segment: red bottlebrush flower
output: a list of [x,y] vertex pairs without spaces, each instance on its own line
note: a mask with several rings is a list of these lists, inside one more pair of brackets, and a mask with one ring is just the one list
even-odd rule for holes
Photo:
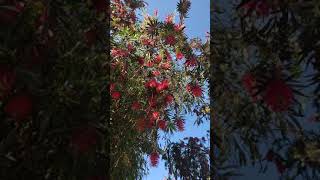
[[168,15],[167,15],[165,19],[165,23],[168,24],[173,24],[173,21],[174,15],[172,14]]
[[117,48],[113,48],[111,51],[111,56],[115,58],[120,58],[127,57],[129,55],[128,52],[122,49]]
[[185,65],[189,67],[193,67],[197,65],[197,62],[196,57],[195,59],[194,57],[190,59],[185,62]]
[[151,166],[156,167],[158,165],[159,157],[159,153],[155,151],[150,154],[150,158]]
[[132,52],[134,49],[133,45],[130,43],[129,42],[127,46],[128,52]]
[[22,94],[24,95],[17,95],[11,98],[8,102],[4,108],[5,113],[9,115],[11,117],[17,120],[21,120],[25,119],[29,116],[31,115],[33,108],[33,103],[31,97],[28,95]]
[[158,127],[163,130],[165,130],[167,126],[167,124],[165,120],[158,120],[157,123]]
[[154,62],[150,60],[150,62],[149,60],[146,64],[146,67],[153,67],[154,63]]
[[97,39],[97,33],[95,29],[91,29],[85,32],[85,41],[88,46],[92,46]]
[[168,62],[161,64],[161,68],[165,70],[170,70],[171,68],[171,64]]
[[151,115],[150,120],[153,122],[159,119],[160,115],[160,113],[156,111],[154,112],[152,112]]
[[187,84],[186,86],[186,90],[189,92],[191,92],[192,88],[192,85],[191,84]]
[[138,60],[138,62],[141,66],[144,65],[144,58],[142,57],[141,56]]
[[176,59],[179,60],[183,59],[184,56],[183,55],[181,52],[177,52],[176,55]]
[[144,119],[139,119],[136,124],[136,127],[139,132],[143,132],[145,130],[146,126],[146,120]]
[[111,95],[112,99],[116,100],[120,99],[121,95],[121,93],[117,91],[115,91],[111,93]]
[[136,101],[132,103],[131,108],[133,110],[139,110],[141,108],[141,104],[137,101]]
[[176,40],[174,36],[172,35],[168,35],[165,39],[166,44],[173,46],[176,42]]
[[16,80],[16,76],[15,72],[8,67],[6,66],[0,66],[0,100],[1,100],[8,95],[11,91]]
[[162,60],[162,59],[161,55],[157,55],[154,61],[155,63],[159,64]]
[[276,158],[275,161],[275,163],[277,167],[278,172],[281,174],[283,174],[287,168],[287,167],[283,161],[279,158]]
[[85,153],[92,149],[92,147],[96,145],[97,143],[98,135],[96,129],[90,126],[88,127],[81,127],[74,130],[71,136],[71,145],[76,152]]
[[156,90],[158,93],[164,90],[168,89],[169,85],[169,81],[165,79],[166,80],[164,80],[160,83],[157,85]]
[[156,79],[153,79],[149,80],[149,81],[145,83],[145,87],[148,88],[156,88],[158,85],[158,81],[157,83]]
[[200,86],[198,85],[197,84],[192,86],[193,85],[188,84],[186,88],[188,92],[190,92],[196,97],[200,97],[202,94],[202,90]]
[[180,131],[184,131],[184,124],[185,124],[184,120],[180,119],[177,119],[176,122],[177,129]]
[[152,75],[154,76],[158,76],[162,73],[160,71],[156,70],[154,71],[152,71]]
[[154,42],[150,39],[142,39],[142,44],[146,46],[153,46],[154,44]]
[[273,161],[275,157],[275,153],[271,150],[269,150],[266,155],[265,159],[268,161]]
[[282,112],[287,110],[293,102],[293,92],[291,88],[282,80],[278,79],[274,79],[276,80],[272,80],[267,84],[264,99],[265,103],[270,107],[270,109],[276,112]]
[[174,98],[171,94],[167,94],[169,95],[166,95],[165,100],[165,102],[167,105],[172,103],[174,99]]
[[151,98],[150,96],[148,100],[149,106],[153,108],[157,106],[157,102],[155,97],[153,96],[151,96]]
[[92,0],[92,2],[94,6],[97,11],[97,12],[101,13],[102,12],[106,12],[108,6],[107,1],[103,0]]

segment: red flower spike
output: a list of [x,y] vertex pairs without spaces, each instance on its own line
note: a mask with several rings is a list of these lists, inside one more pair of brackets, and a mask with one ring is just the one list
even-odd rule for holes
[[154,113],[153,111],[150,119],[156,120],[160,117],[160,113],[156,111]]
[[187,84],[186,89],[188,92],[191,92],[192,89],[192,85],[191,84]]
[[27,118],[27,117],[31,115],[33,108],[33,103],[31,97],[27,95],[16,95],[10,99],[4,108],[5,113],[16,120],[23,120]]
[[159,64],[162,60],[162,59],[161,55],[157,55],[154,61],[155,63]]
[[165,39],[166,44],[171,45],[171,46],[175,45],[176,41],[175,37],[172,35],[168,35]]
[[170,70],[171,68],[171,64],[168,62],[161,64],[161,68],[165,70]]
[[122,49],[117,48],[113,48],[111,51],[111,56],[115,58],[121,58],[126,57],[130,54],[128,52]]
[[127,46],[128,52],[132,52],[134,49],[133,45],[130,43],[129,42]]
[[197,62],[196,57],[195,59],[194,57],[190,59],[185,62],[185,65],[188,67],[193,67],[197,65]]
[[138,60],[138,62],[141,66],[144,65],[144,58],[142,57],[141,56]]
[[158,85],[158,81],[157,83],[156,79],[153,79],[149,80],[149,81],[145,83],[145,87],[148,88],[156,88]]
[[141,108],[141,104],[137,101],[136,101],[132,103],[131,108],[133,110],[139,110]]
[[165,130],[167,126],[167,124],[165,120],[158,120],[157,123],[158,127],[163,130]]
[[193,86],[188,84],[186,88],[188,92],[191,92],[195,97],[199,97],[202,96],[202,90],[200,86],[196,84],[197,85],[193,85]]
[[267,84],[264,99],[263,99],[268,106],[269,106],[272,111],[277,112],[282,112],[288,110],[288,109],[293,102],[293,93],[292,89],[282,80],[276,79],[274,80],[272,80]]
[[92,127],[82,127],[74,130],[71,137],[71,144],[73,148],[76,152],[85,153],[92,149],[97,143],[98,135],[96,129]]
[[172,103],[174,99],[174,98],[171,94],[167,94],[169,95],[166,95],[165,100],[166,105],[168,105]]
[[160,71],[156,70],[154,71],[152,71],[152,75],[154,76],[158,76],[162,73]]
[[119,100],[121,96],[121,93],[117,91],[115,91],[111,93],[111,95],[112,99],[117,100]]
[[179,60],[183,59],[184,56],[183,55],[181,52],[177,52],[176,55],[176,59]]
[[184,124],[185,124],[184,120],[180,119],[177,119],[176,122],[177,129],[180,131],[184,131]]
[[156,90],[158,93],[159,93],[164,90],[168,89],[169,85],[169,81],[167,80],[163,80],[162,82],[157,85]]
[[149,60],[146,64],[146,67],[153,67],[154,63],[154,62],[150,60],[150,62]]
[[151,166],[156,167],[158,165],[159,157],[159,153],[155,151],[150,154],[150,158]]
[[143,45],[148,46],[153,46],[154,44],[154,42],[150,39],[143,39],[142,42]]

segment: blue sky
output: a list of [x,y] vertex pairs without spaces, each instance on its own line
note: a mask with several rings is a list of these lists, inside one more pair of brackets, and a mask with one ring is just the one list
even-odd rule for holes
[[[200,38],[204,40],[207,32],[211,31],[210,30],[210,0],[191,0],[191,7],[188,18],[185,21],[186,27],[185,32],[190,39],[196,37]],[[206,136],[206,131],[209,130],[209,121],[204,123],[200,126],[193,125],[194,121],[195,121],[195,117],[186,114],[186,126],[184,132],[178,132],[170,138],[173,141],[181,139],[185,137],[194,136],[203,137],[201,136]],[[158,10],[158,15],[160,19],[164,20],[167,15],[172,13],[176,11],[176,5],[179,0],[146,0],[147,4],[148,2],[147,11],[149,14],[153,14],[156,9]],[[166,177],[167,173],[164,166],[164,162],[160,161],[160,162],[157,168],[150,167],[149,175],[144,178],[144,180],[162,180]],[[206,90],[205,95],[207,96],[208,92]],[[178,21],[178,15],[176,19]]]

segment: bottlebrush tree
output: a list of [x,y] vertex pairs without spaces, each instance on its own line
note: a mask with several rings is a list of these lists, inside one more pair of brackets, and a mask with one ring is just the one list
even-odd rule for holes
[[[147,169],[147,165],[157,166],[160,157],[166,156],[167,151],[159,146],[160,132],[168,134],[184,130],[185,119],[183,114],[196,112],[198,116],[197,122],[201,123],[209,114],[202,111],[207,105],[204,99],[204,84],[208,78],[209,56],[209,41],[202,42],[198,39],[188,39],[184,32],[184,20],[191,5],[189,0],[181,0],[177,6],[180,17],[179,22],[175,22],[175,16],[169,13],[163,21],[158,18],[157,12],[153,15],[144,14],[140,21],[136,15],[137,9],[145,5],[143,1],[126,1],[114,0],[111,4],[111,63],[110,92],[112,101],[111,110],[110,132],[111,136],[111,177],[116,179],[123,177],[135,179],[143,176]],[[189,167],[192,174],[200,170]],[[145,162],[145,154],[149,160]],[[208,177],[208,172],[204,176]]]
[[[318,2],[314,1],[249,0],[237,1],[230,0],[231,7],[226,7],[224,2],[217,2],[216,6],[221,7],[214,10],[212,33],[216,36],[212,40],[212,92],[215,114],[212,128],[216,130],[211,138],[217,140],[213,142],[216,152],[213,159],[214,167],[216,176],[227,176],[235,174],[221,167],[221,163],[225,163],[227,168],[232,163],[231,167],[244,166],[250,163],[255,164],[261,163],[262,172],[268,166],[275,165],[281,177],[288,179],[302,178],[307,179],[314,179],[319,177],[319,161],[315,157],[318,153],[317,148],[319,144],[317,138],[319,134],[315,126],[310,129],[310,123],[316,123],[319,111],[318,98],[319,90],[318,67],[319,35],[319,15]],[[229,11],[218,11],[225,8]],[[221,19],[228,23],[221,23]]]
[[[185,34],[183,21],[191,4],[185,0],[180,1],[177,8],[180,13],[180,23],[174,23],[174,15],[169,15],[163,22],[155,16],[147,16],[140,22],[135,13],[144,6],[144,1],[136,0],[115,0],[110,2],[102,0],[91,0],[69,1],[64,0],[46,1],[29,1],[8,0],[0,2],[0,102],[0,129],[0,179],[12,180],[21,179],[75,179],[79,180],[98,179],[140,179],[147,170],[147,162],[156,167],[160,159],[168,152],[158,146],[159,132],[172,133],[185,130],[183,113],[193,112],[198,115],[197,124],[208,116],[207,106],[204,102],[204,84],[207,79],[209,60],[209,43],[197,39],[189,40]],[[205,168],[201,175],[208,175]],[[144,155],[148,156],[149,160],[145,160]],[[194,173],[200,170],[195,169]]]

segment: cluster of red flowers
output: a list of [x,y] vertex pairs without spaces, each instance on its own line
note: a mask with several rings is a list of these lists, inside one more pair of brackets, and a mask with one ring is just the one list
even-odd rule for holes
[[197,84],[191,85],[193,84],[188,84],[186,88],[188,92],[190,92],[196,97],[200,97],[202,95],[202,91],[201,87]]
[[[144,133],[149,132],[148,129],[154,128],[159,129],[164,131],[168,131],[168,127],[173,123],[178,131],[183,131],[185,128],[185,121],[178,117],[172,122],[163,115],[165,110],[173,104],[175,100],[174,92],[179,87],[174,87],[175,81],[167,77],[171,71],[175,71],[176,66],[180,66],[178,61],[185,59],[184,67],[195,67],[200,65],[195,55],[190,55],[193,53],[188,53],[191,49],[186,49],[178,42],[181,33],[184,28],[183,23],[175,24],[173,15],[168,15],[165,20],[165,26],[172,30],[159,34],[159,38],[150,38],[149,32],[140,36],[137,43],[132,42],[128,43],[127,49],[114,47],[111,52],[113,60],[111,69],[118,74],[118,72],[128,72],[125,79],[120,76],[115,77],[110,87],[110,93],[114,102],[119,102],[122,93],[129,97],[132,96],[132,101],[124,101],[119,105],[131,110],[133,115],[136,120],[135,126],[138,132]],[[129,92],[126,92],[127,89],[116,88],[119,83],[125,86],[128,79],[128,84],[132,84],[131,80],[138,84],[135,86],[141,88],[143,84],[143,93],[139,92],[139,96],[134,97],[134,92],[128,89]],[[187,92],[196,97],[202,97],[202,92],[201,86],[197,83],[187,84]],[[156,166],[160,155],[155,152],[150,155],[151,165]],[[149,50],[147,55],[141,55],[140,48]],[[137,77],[143,77],[138,81],[128,76],[128,74]],[[115,10],[118,17],[123,5],[117,5],[121,9]],[[142,44],[141,48],[133,46],[135,44]],[[172,61],[172,54],[175,53],[175,61]],[[147,24],[152,29],[153,23]],[[130,69],[133,62],[134,70]],[[148,16],[147,21],[152,18]],[[156,10],[155,15],[158,14]],[[139,65],[137,69],[137,64]]]
[[150,154],[150,158],[151,166],[157,166],[159,161],[159,153],[155,151]]
[[272,79],[268,81],[265,88],[263,92],[263,96],[262,97],[256,93],[258,92],[256,85],[256,80],[254,76],[250,73],[247,73],[243,76],[242,81],[243,85],[246,90],[253,99],[255,101],[258,99],[262,99],[272,111],[276,112],[280,112],[287,111],[289,107],[293,104],[293,101],[294,97],[292,88],[288,85],[287,86],[286,82],[281,79],[277,78]]

